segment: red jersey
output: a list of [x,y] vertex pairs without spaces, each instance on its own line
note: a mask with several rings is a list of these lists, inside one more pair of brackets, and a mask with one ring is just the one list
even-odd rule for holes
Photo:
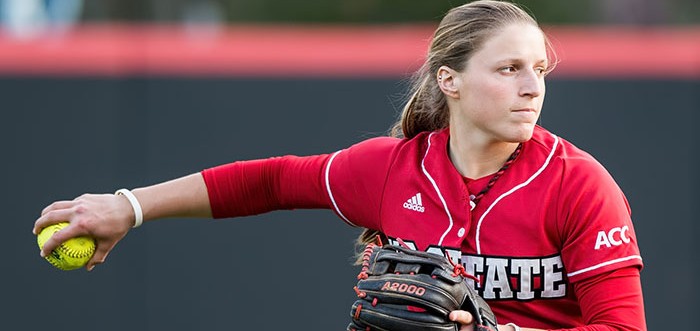
[[[467,271],[479,279],[472,284],[487,301],[501,322],[514,322],[522,326],[542,328],[584,326],[580,304],[573,290],[574,283],[629,266],[641,268],[642,263],[626,199],[610,175],[593,157],[538,126],[532,138],[523,144],[521,153],[472,210],[469,197],[484,186],[491,176],[467,182],[455,169],[448,155],[449,129],[422,133],[411,139],[383,137],[367,140],[333,154],[307,157],[286,157],[236,163],[204,171],[214,217],[225,217],[252,214],[283,208],[332,208],[338,216],[351,225],[380,230],[391,239],[399,238],[416,249],[442,254],[448,251],[451,258],[461,261]],[[242,197],[254,203],[232,208],[230,201],[240,201]],[[243,187],[235,182],[252,177]],[[276,173],[274,180],[260,173]],[[256,184],[267,185],[268,189],[258,190]],[[271,166],[278,170],[260,170]]]

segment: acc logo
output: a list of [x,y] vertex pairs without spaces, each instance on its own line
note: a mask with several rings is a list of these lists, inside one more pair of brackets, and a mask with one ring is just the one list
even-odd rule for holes
[[404,283],[394,282],[387,282],[382,286],[381,291],[390,291],[402,293],[413,294],[421,296],[425,293],[425,288],[414,285],[409,285]]
[[629,243],[630,239],[627,234],[629,231],[629,226],[624,226],[622,227],[617,227],[613,228],[607,232],[605,231],[599,231],[597,237],[595,246],[595,250],[599,250],[603,246],[609,248],[613,246],[618,246]]

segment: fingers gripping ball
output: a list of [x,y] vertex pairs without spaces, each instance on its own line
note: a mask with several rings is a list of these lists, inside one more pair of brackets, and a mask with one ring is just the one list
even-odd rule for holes
[[[53,250],[45,259],[55,267],[62,270],[73,270],[83,267],[91,258],[95,251],[95,240],[89,237],[75,237],[64,242]],[[66,227],[69,223],[63,222],[46,227],[42,230],[37,237],[38,246],[42,249],[47,240],[57,232]]]

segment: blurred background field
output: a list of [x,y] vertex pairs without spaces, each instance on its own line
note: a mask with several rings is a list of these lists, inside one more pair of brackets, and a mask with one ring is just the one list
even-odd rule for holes
[[[462,2],[405,0],[259,1],[158,1],[1,0],[0,5],[0,145],[2,149],[0,205],[5,212],[0,247],[5,253],[0,285],[0,330],[70,330],[85,326],[105,330],[344,329],[354,297],[353,240],[360,231],[347,226],[329,211],[283,211],[241,219],[213,221],[184,219],[153,222],[130,233],[95,272],[60,272],[41,259],[30,227],[48,203],[89,192],[110,193],[119,188],[148,185],[230,161],[287,154],[305,155],[332,152],[368,137],[385,134],[401,108],[408,78],[422,61],[430,35],[444,11]],[[642,275],[649,329],[691,329],[700,304],[695,258],[700,250],[698,242],[700,138],[697,127],[700,109],[700,2],[691,0],[600,0],[578,1],[534,0],[520,2],[533,12],[553,40],[561,62],[548,81],[542,125],[590,152],[606,166],[628,196],[645,265]],[[321,279],[311,271],[323,267],[336,277]]]
[[[0,16],[5,27],[19,35],[31,34],[43,27],[56,29],[83,23],[102,23],[107,22],[201,24],[280,23],[309,24],[369,24],[435,22],[451,7],[460,3],[452,1],[393,0],[330,0],[321,2],[310,0],[260,0],[256,1],[234,0],[160,0],[140,1],[98,0],[94,1],[74,0],[1,0],[0,5]],[[692,25],[700,22],[700,4],[693,0],[596,0],[574,1],[544,0],[524,0],[519,2],[536,16],[542,25],[628,25],[639,26],[658,25]]]

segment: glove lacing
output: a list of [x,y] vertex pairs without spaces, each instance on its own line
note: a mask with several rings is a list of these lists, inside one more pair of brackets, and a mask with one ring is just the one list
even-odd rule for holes
[[467,273],[465,268],[464,267],[461,263],[455,263],[450,256],[449,252],[445,252],[448,262],[454,267],[452,276],[455,277],[460,274],[463,277],[471,279],[477,282],[478,283],[479,282],[479,278],[471,274]]

